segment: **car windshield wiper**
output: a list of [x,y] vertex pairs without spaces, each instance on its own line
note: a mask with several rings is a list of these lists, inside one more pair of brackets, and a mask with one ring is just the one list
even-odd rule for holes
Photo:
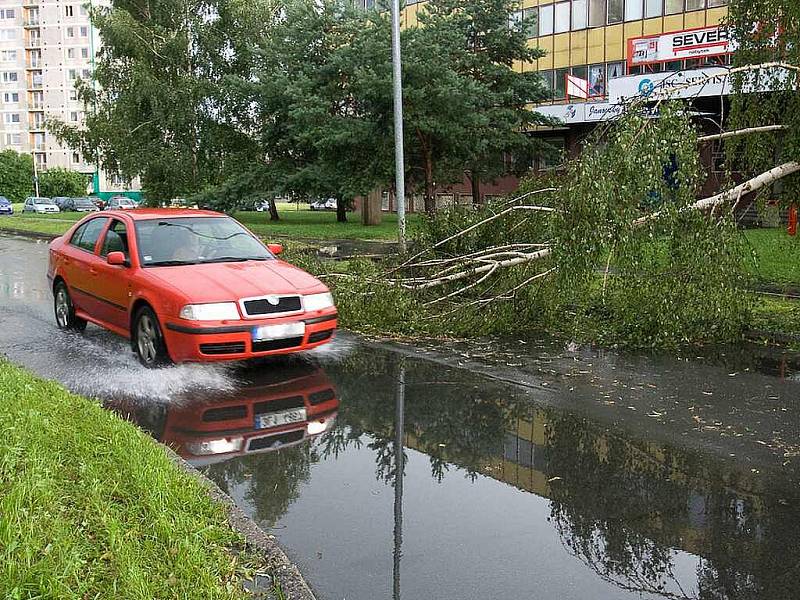
[[224,257],[220,257],[201,261],[203,263],[236,262],[255,261],[265,261],[269,259],[266,257],[241,257],[228,256]]
[[173,266],[190,265],[194,265],[199,263],[199,261],[193,260],[165,260],[161,261],[151,262],[145,264],[145,266]]

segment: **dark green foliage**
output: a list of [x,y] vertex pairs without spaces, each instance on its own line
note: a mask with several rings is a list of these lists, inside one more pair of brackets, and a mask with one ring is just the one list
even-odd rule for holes
[[85,196],[87,192],[87,187],[90,182],[90,175],[67,169],[55,167],[57,168],[51,168],[39,174],[39,194],[44,197],[56,197],[60,196],[71,197],[78,197]]
[[22,154],[10,149],[0,152],[0,195],[6,197],[13,202],[21,202],[27,197],[32,195],[34,190],[33,181],[33,160],[29,154]]

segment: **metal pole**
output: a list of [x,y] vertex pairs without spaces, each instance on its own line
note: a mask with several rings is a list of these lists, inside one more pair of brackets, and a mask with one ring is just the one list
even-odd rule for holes
[[39,183],[35,152],[32,152],[34,180],[35,192],[35,196],[39,198]]
[[404,175],[403,122],[401,53],[400,40],[400,9],[399,0],[392,0],[391,10],[392,26],[392,55],[393,77],[394,127],[395,149],[395,183],[398,223],[398,236],[401,252],[405,253],[406,247],[405,200]]
[[405,380],[405,359],[400,356],[396,395],[395,433],[394,448],[395,459],[394,514],[394,538],[393,561],[393,600],[400,600],[400,568],[402,553],[402,510],[404,463],[403,446],[404,422]]

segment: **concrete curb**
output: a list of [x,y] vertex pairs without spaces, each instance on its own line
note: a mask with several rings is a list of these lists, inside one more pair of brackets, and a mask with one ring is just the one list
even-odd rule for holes
[[249,548],[258,552],[263,558],[266,566],[277,581],[288,600],[316,600],[315,596],[299,570],[291,561],[280,547],[275,537],[264,532],[253,519],[237,506],[232,498],[224,492],[212,481],[177,454],[170,447],[161,444],[170,460],[185,472],[195,478],[208,492],[211,498],[225,506],[230,526],[243,536]]

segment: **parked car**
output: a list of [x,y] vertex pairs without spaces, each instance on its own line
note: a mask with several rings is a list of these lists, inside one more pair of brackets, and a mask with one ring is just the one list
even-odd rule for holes
[[143,365],[151,367],[171,362],[238,360],[310,349],[332,340],[338,316],[331,294],[324,284],[308,273],[276,258],[283,248],[276,244],[266,245],[234,219],[221,213],[188,209],[143,209],[136,211],[109,211],[87,216],[51,243],[48,276],[54,296],[54,312],[59,329],[83,330],[89,321],[130,339],[134,351]]
[[107,203],[101,198],[96,196],[94,196],[89,197],[89,198],[100,211],[101,209],[101,211],[105,209]]
[[76,198],[68,198],[59,206],[62,211],[79,212],[96,212],[99,210],[95,204],[91,199],[84,197],[80,197]]
[[13,215],[13,206],[11,202],[4,196],[0,196],[0,215]]
[[327,199],[322,199],[312,202],[309,206],[310,210],[337,210],[337,202],[335,198],[329,198]]
[[28,212],[40,214],[55,213],[61,212],[56,204],[54,204],[50,198],[40,197],[28,197],[25,201],[22,211],[24,213]]
[[60,211],[65,211],[63,204],[71,198],[68,197],[55,197],[51,198],[53,204],[54,204],[58,207]]
[[131,199],[126,196],[112,196],[109,200],[104,210],[129,210],[137,208],[137,203]]

